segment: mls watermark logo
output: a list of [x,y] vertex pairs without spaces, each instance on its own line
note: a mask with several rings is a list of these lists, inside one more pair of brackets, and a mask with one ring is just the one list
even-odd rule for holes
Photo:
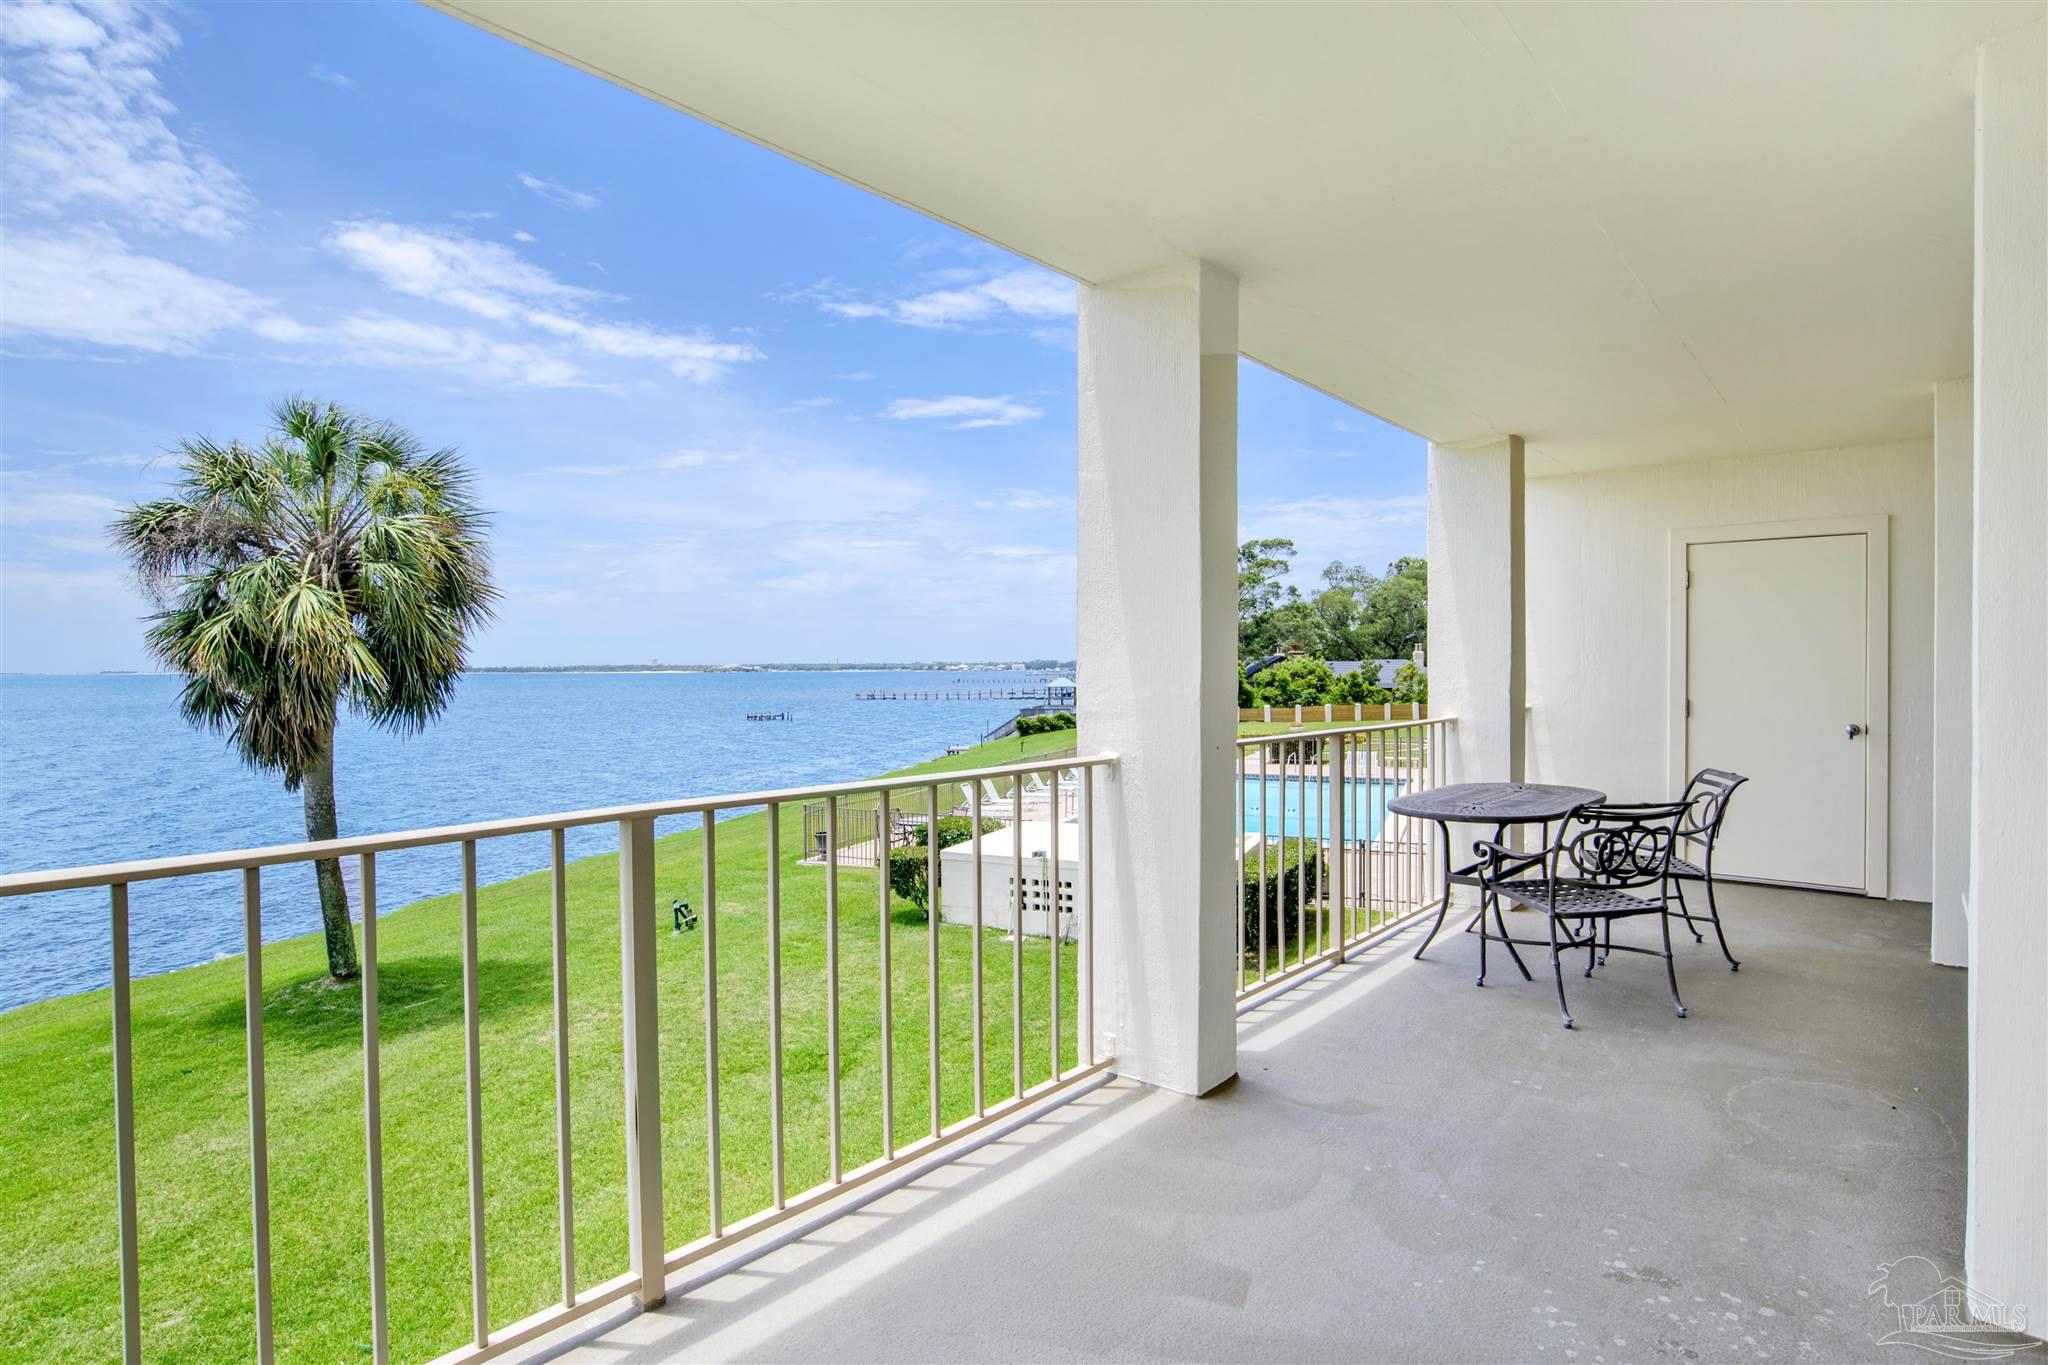
[[1976,1291],[1955,1276],[1945,1276],[1930,1259],[1913,1254],[1880,1266],[1866,1294],[1879,1297],[1893,1328],[1876,1338],[1877,1345],[1906,1345],[1958,1360],[1999,1360],[2041,1346],[2043,1342],[2029,1339],[2026,1306],[2010,1306]]

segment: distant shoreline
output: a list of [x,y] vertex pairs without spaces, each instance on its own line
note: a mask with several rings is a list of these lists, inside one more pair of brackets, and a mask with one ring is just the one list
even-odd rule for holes
[[[608,664],[480,666],[464,670],[468,674],[711,674],[806,672],[906,672],[1015,673],[1074,672],[1076,661],[1036,660],[981,663],[935,662],[701,664]],[[81,672],[41,672],[29,670],[0,670],[0,676],[45,677],[127,676],[144,677],[180,676],[163,670],[106,669]]]
[[714,664],[589,664],[550,666],[527,665],[476,667],[466,672],[480,674],[527,673],[764,673],[795,672],[888,672],[1035,673],[1073,670],[1073,661],[1033,660],[984,663],[934,662],[912,663],[901,662]]

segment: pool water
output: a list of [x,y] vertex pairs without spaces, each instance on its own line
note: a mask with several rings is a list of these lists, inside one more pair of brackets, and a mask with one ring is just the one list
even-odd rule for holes
[[[1311,775],[1304,779],[1270,772],[1262,781],[1257,775],[1241,778],[1244,832],[1276,836],[1321,838],[1330,803],[1324,779]],[[1386,779],[1353,779],[1341,782],[1344,804],[1344,834],[1348,840],[1378,838],[1387,818],[1387,802],[1406,788],[1403,782]]]

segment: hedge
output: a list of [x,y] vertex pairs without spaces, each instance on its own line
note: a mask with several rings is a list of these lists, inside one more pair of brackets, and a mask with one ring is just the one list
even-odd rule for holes
[[[1311,934],[1320,913],[1315,901],[1318,893],[1329,885],[1329,871],[1320,849],[1311,843],[1305,851],[1297,841],[1274,839],[1264,844],[1264,883],[1268,949],[1277,949],[1294,940],[1305,921]],[[1260,942],[1261,864],[1256,851],[1248,851],[1242,875],[1244,943],[1247,950],[1256,953]],[[1301,903],[1297,890],[1298,881],[1304,883],[1308,899],[1304,914],[1296,914]],[[1298,880],[1295,869],[1302,869],[1303,876]]]

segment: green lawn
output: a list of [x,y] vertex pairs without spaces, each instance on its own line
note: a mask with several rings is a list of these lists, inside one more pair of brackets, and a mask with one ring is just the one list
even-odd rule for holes
[[[241,960],[232,959],[134,982],[133,1001],[142,1309],[147,1359],[207,1361],[248,1356],[254,1343]],[[13,1359],[100,1360],[118,1357],[119,1329],[109,998],[104,990],[0,1014],[0,1214],[11,1252],[0,1264],[0,1335]],[[323,1362],[363,1357],[369,1334],[359,995],[326,986],[321,942],[314,936],[265,946],[265,1012],[276,1338],[280,1357]],[[470,1308],[458,902],[441,897],[379,919],[384,1142],[392,1348],[397,1359],[432,1357],[467,1340]],[[483,888],[479,900],[479,981],[491,1320],[500,1326],[549,1304],[559,1291],[548,876],[543,873]],[[595,856],[569,866],[568,903],[576,1241],[581,1285],[622,1273],[626,1264],[616,856]],[[723,1208],[729,1222],[770,1202],[765,817],[756,814],[718,824],[718,952]],[[797,864],[801,816],[793,805],[781,817],[785,1082],[789,1191],[807,1189],[828,1175],[823,868]],[[702,932],[673,935],[659,936],[666,1246],[706,1232]],[[840,946],[845,1167],[881,1155],[878,904],[875,872],[842,868]],[[912,907],[896,905],[892,929],[897,1142],[928,1131],[926,923]],[[971,1114],[971,929],[940,928],[943,1118]],[[989,1102],[1010,1095],[1010,945],[991,933],[984,944]],[[1049,1076],[1049,944],[1025,943],[1025,1085]],[[701,835],[693,830],[658,841],[658,897],[700,900]],[[1071,751],[1071,732],[1008,740],[906,771],[929,774]],[[1060,972],[1064,1060],[1074,1063],[1076,952],[1065,944]],[[545,837],[532,837],[535,866],[546,865]]]

